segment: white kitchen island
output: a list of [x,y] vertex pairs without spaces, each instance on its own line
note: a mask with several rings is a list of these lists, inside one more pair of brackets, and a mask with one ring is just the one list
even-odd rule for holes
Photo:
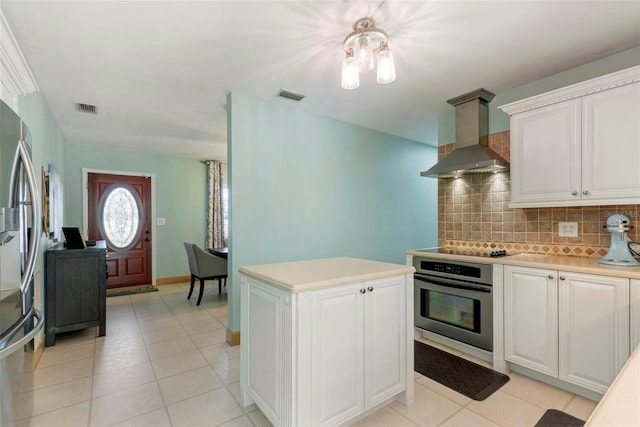
[[413,266],[403,265],[343,257],[243,267],[239,269],[241,276],[241,386],[245,406],[254,402],[275,426],[332,426],[352,423],[396,399],[407,406],[413,403]]

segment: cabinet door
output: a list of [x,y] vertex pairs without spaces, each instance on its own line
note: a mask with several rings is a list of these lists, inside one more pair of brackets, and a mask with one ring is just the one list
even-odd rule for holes
[[542,207],[546,202],[573,201],[580,199],[581,159],[581,99],[576,99],[555,104],[511,116],[511,206],[534,206],[536,202]]
[[55,254],[55,281],[51,285],[56,287],[54,291],[55,297],[55,326],[58,327],[95,321],[99,319],[101,313],[100,302],[101,293],[106,292],[104,286],[105,268],[104,259],[98,251],[66,251]]
[[636,279],[630,281],[630,354],[640,343],[640,280],[634,280]]
[[504,269],[504,301],[505,359],[517,364],[551,376],[558,376],[558,366],[557,279],[557,271],[513,266],[506,265]]
[[406,383],[406,343],[405,294],[406,290],[405,277],[401,276],[367,283],[367,292],[365,296],[365,319],[364,323],[365,339],[364,377],[365,409],[375,406],[405,389]]
[[364,306],[367,293],[365,284],[356,284],[311,292],[311,324],[310,333],[312,338],[311,349],[312,415],[313,425],[337,425],[362,412],[364,408]]
[[249,278],[243,278],[242,289],[242,347],[243,361],[241,374],[243,386],[247,394],[257,403],[271,421],[286,426],[288,413],[285,408],[288,403],[286,388],[281,385],[289,383],[291,376],[291,360],[287,353],[291,333],[290,308],[286,302],[287,294],[283,291]]
[[582,190],[584,199],[593,199],[640,198],[640,169],[637,164],[640,156],[640,82],[600,92],[583,98],[583,178]]
[[629,279],[564,272],[559,272],[559,332],[561,337],[559,347],[560,365],[559,378],[600,393],[604,393],[626,361],[629,355]]

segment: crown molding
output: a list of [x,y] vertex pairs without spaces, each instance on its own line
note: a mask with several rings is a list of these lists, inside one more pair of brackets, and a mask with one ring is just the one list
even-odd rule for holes
[[618,87],[640,82],[640,66],[635,66],[630,68],[595,78],[565,87],[504,105],[497,107],[511,116],[512,115],[577,98],[604,91]]
[[2,10],[0,10],[0,88],[1,90],[0,95],[5,102],[17,110],[17,98],[22,95],[26,95],[34,92],[39,89],[34,77],[24,57],[9,25],[6,20]]

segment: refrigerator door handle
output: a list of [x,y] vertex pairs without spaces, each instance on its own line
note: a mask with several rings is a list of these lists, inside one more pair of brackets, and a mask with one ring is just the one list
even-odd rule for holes
[[[17,322],[13,328],[5,333],[0,343],[0,360],[8,356],[25,345],[35,337],[40,331],[44,323],[44,318],[39,310],[34,310],[33,313],[23,317],[21,321]],[[23,329],[25,325],[32,318],[32,314],[36,318],[37,322],[34,328],[29,331],[24,337],[9,346],[9,344],[14,337]]]
[[[41,217],[37,185],[35,174],[26,144],[22,138],[19,142],[14,165],[14,171],[12,179],[12,189],[19,183],[19,177],[20,163],[24,168],[29,192],[31,200],[31,224],[32,228],[27,258],[21,280],[20,287],[23,293],[27,293],[28,286],[34,271],[39,246],[41,230]],[[12,194],[12,205],[16,206],[15,194]]]

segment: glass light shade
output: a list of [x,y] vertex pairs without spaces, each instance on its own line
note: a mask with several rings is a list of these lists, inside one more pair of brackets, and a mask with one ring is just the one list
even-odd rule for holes
[[366,35],[361,35],[356,39],[355,44],[355,57],[357,58],[359,65],[359,72],[363,73],[372,70],[374,67],[374,58],[373,56],[371,38]]
[[360,83],[359,78],[359,67],[358,60],[353,56],[348,55],[348,56],[344,58],[342,66],[342,88],[347,89],[354,89],[358,88]]
[[393,82],[396,78],[395,66],[392,52],[388,49],[384,49],[378,53],[377,58],[377,82],[381,84],[387,84]]

